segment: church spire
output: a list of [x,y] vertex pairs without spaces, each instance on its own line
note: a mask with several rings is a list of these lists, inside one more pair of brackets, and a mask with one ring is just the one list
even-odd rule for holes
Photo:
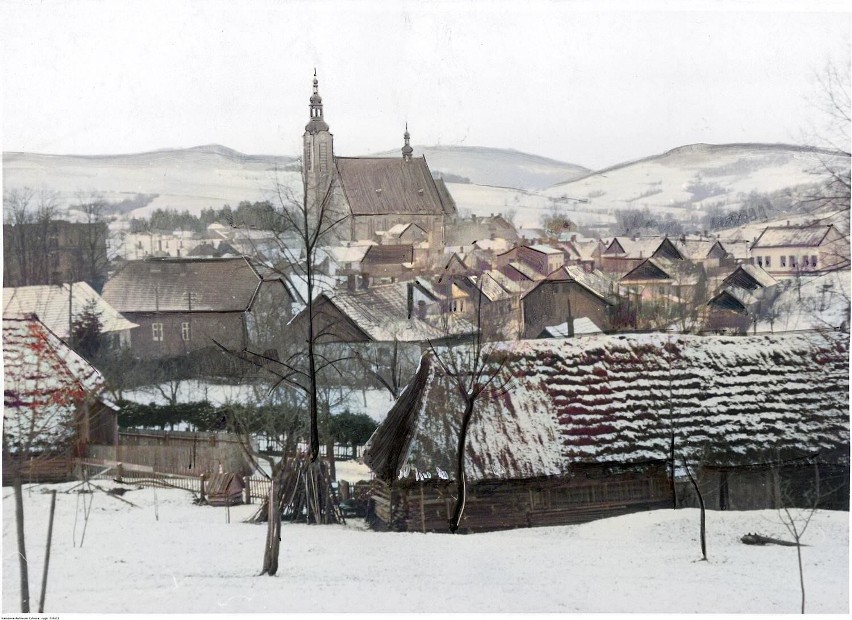
[[407,121],[405,126],[404,141],[404,145],[402,148],[402,156],[405,161],[410,161],[412,157],[413,149],[410,145],[410,135],[408,131]]
[[316,69],[314,69],[313,88],[313,93],[310,99],[310,120],[306,127],[306,132],[313,133],[320,131],[328,131],[329,127],[323,118],[323,109],[322,98],[318,92],[318,81],[316,73]]

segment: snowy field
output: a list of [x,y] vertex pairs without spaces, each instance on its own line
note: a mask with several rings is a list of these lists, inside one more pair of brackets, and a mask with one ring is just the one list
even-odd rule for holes
[[[364,529],[363,521],[352,521],[346,526],[283,525],[280,574],[258,578],[266,527],[243,523],[257,506],[233,507],[227,524],[225,508],[192,506],[190,493],[172,490],[135,489],[123,495],[135,508],[101,492],[94,493],[83,545],[82,495],[64,492],[74,484],[24,487],[31,591],[37,600],[41,577],[50,488],[59,489],[45,612],[122,613],[341,611],[376,612],[707,612],[798,613],[800,596],[795,548],[775,546],[756,547],[740,544],[739,537],[751,531],[788,538],[774,511],[708,513],[708,562],[699,561],[697,510],[664,510],[597,521],[588,524],[470,535],[376,533]],[[848,613],[848,512],[817,512],[806,534],[803,553],[808,612]],[[18,611],[19,584],[12,489],[3,488],[3,613]]]

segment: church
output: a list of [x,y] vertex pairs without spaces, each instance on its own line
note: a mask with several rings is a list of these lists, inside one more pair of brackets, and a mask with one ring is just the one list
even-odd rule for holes
[[308,205],[317,205],[328,196],[331,211],[339,218],[345,218],[335,229],[337,241],[373,241],[388,235],[392,230],[402,230],[413,224],[424,231],[430,248],[444,246],[446,224],[456,213],[455,204],[442,180],[434,180],[424,156],[414,157],[407,125],[400,157],[339,157],[334,154],[333,137],[324,118],[322,98],[318,91],[318,80],[314,74],[312,95],[310,99],[310,119],[305,128],[302,172]]

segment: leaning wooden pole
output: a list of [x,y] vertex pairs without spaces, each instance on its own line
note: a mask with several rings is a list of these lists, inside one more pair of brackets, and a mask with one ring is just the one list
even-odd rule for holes
[[44,613],[44,604],[45,600],[48,574],[49,568],[52,534],[54,520],[56,497],[56,490],[51,490],[51,500],[47,538],[42,582],[40,594],[38,613]]

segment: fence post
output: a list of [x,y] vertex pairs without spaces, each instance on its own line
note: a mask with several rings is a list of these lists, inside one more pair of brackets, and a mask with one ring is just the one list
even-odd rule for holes
[[206,501],[205,492],[205,482],[206,474],[202,473],[200,477],[200,500],[202,503]]
[[121,483],[123,481],[122,477],[123,473],[123,467],[122,463],[119,462],[117,465],[117,482]]
[[250,479],[248,476],[244,476],[243,479],[244,488],[245,504],[251,504],[251,496]]

